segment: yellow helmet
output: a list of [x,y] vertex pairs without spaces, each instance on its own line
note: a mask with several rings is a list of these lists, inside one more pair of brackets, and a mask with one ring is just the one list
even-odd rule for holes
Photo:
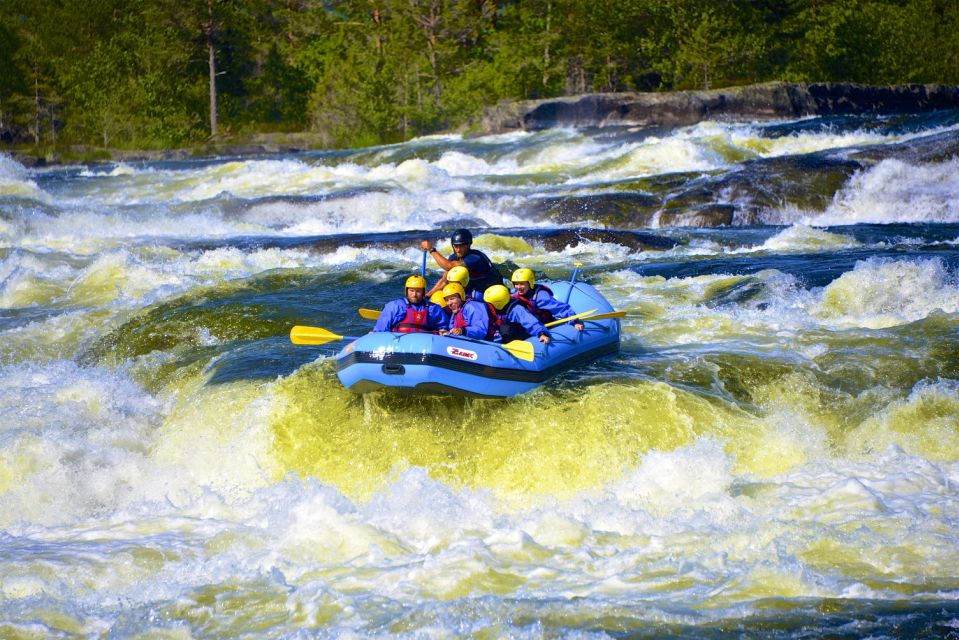
[[450,282],[443,288],[442,293],[444,299],[450,296],[459,295],[461,300],[465,300],[466,296],[464,287],[458,282]]
[[437,290],[432,294],[429,301],[442,307],[446,307],[447,305],[442,290]]
[[417,288],[426,289],[427,285],[425,278],[419,275],[413,275],[408,277],[405,284],[405,288],[408,289],[412,288],[416,289]]
[[513,272],[511,279],[512,282],[527,282],[531,288],[535,285],[535,276],[532,270],[527,268],[519,268]]
[[484,300],[492,305],[498,310],[502,310],[507,304],[510,301],[511,297],[509,290],[503,285],[494,285],[485,290],[484,296]]
[[469,281],[469,272],[466,266],[458,265],[453,267],[447,272],[446,277],[448,282],[457,282],[465,289]]

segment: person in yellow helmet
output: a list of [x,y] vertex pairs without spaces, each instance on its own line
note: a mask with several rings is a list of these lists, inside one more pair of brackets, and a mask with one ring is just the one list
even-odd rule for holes
[[[511,279],[515,291],[511,296],[517,300],[540,321],[545,324],[554,320],[570,317],[577,314],[570,305],[555,298],[551,289],[541,284],[537,284],[532,270],[527,268],[519,268],[513,272]],[[577,320],[574,325],[578,330],[583,331],[585,325]]]
[[387,303],[373,328],[373,332],[436,332],[445,327],[447,322],[447,318],[441,307],[426,300],[426,280],[422,276],[414,275],[407,278],[405,285],[405,297]]
[[486,302],[467,299],[463,286],[457,282],[451,282],[444,287],[442,292],[450,311],[450,317],[446,329],[439,332],[443,335],[447,334],[455,336],[462,335],[476,339],[493,340],[494,332],[491,320],[494,314]]
[[430,296],[429,301],[441,307],[448,318],[450,313],[449,308],[444,298],[442,290],[438,290],[440,291],[436,291]]
[[445,278],[447,283],[459,283],[464,289],[467,301],[469,299],[482,301],[482,291],[477,290],[470,282],[470,277],[468,269],[465,266],[459,265],[453,267],[446,273]]
[[552,340],[546,327],[517,300],[512,297],[508,289],[502,285],[493,285],[487,289],[484,295],[484,300],[492,306],[495,312],[494,323],[503,342],[526,339],[531,336],[537,336],[540,342],[548,343]]

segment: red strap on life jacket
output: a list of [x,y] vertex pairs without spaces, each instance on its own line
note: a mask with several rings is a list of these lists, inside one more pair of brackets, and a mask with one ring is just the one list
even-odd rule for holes
[[408,303],[406,311],[406,315],[403,320],[394,326],[393,331],[405,333],[414,332],[430,332],[427,322],[428,318],[428,307],[426,306],[421,310],[416,309]]
[[544,285],[536,284],[530,291],[530,297],[527,298],[517,293],[511,294],[511,297],[519,302],[532,314],[539,320],[544,323],[552,321],[555,319],[554,315],[549,311],[542,309],[537,306],[532,298],[541,290],[546,291],[551,297],[553,294],[552,290]]
[[[489,341],[493,339],[497,325],[497,317],[495,309],[490,303],[483,301],[488,318],[488,323],[487,332],[484,339]],[[464,312],[466,302],[463,307],[453,316],[453,326],[456,328],[465,329],[467,325]]]
[[453,324],[454,328],[466,329],[467,324],[465,318],[464,311],[464,307],[461,307],[454,315],[453,320]]

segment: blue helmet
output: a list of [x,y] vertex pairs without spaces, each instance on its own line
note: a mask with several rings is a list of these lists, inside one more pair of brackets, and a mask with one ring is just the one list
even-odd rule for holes
[[452,233],[451,242],[454,245],[471,245],[473,241],[473,237],[470,231],[466,229],[457,229]]

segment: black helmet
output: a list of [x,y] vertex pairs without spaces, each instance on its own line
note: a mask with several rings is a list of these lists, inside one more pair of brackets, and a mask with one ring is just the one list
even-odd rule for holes
[[458,229],[452,233],[451,242],[454,245],[471,245],[474,240],[470,231],[466,229]]

